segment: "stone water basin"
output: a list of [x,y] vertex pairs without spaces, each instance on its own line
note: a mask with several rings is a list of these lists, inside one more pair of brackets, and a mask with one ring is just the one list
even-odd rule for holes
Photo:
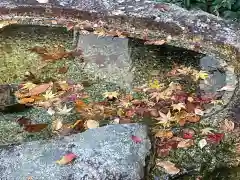
[[[161,45],[146,45],[143,40],[127,38],[110,37],[100,36],[93,34],[77,34],[73,30],[68,30],[64,27],[54,27],[31,25],[10,25],[1,29],[0,38],[0,47],[1,51],[0,62],[1,84],[18,84],[23,82],[27,72],[33,73],[36,77],[42,81],[52,81],[56,80],[69,81],[77,83],[82,83],[89,95],[96,101],[101,100],[101,96],[103,92],[120,90],[126,92],[131,93],[133,89],[144,84],[148,84],[156,80],[160,82],[169,82],[166,74],[172,71],[174,65],[189,67],[198,71],[202,70],[207,72],[210,77],[205,80],[200,80],[197,84],[187,80],[179,80],[179,83],[187,90],[194,93],[207,94],[217,94],[219,100],[223,99],[223,104],[219,105],[207,105],[204,116],[208,117],[215,113],[219,112],[228,102],[234,92],[216,91],[227,85],[234,87],[237,81],[232,69],[225,66],[225,61],[199,53],[165,44]],[[16,120],[24,116],[30,119],[35,123],[45,123],[52,124],[53,117],[47,113],[46,109],[40,108],[31,108],[24,111],[7,113],[2,114],[0,122],[0,144],[5,145],[30,141],[56,138],[49,127],[40,132],[35,133],[23,132]],[[44,62],[38,54],[28,50],[37,46],[41,48],[45,46],[49,48],[61,46],[68,50],[75,48],[82,51],[81,57],[78,55],[73,57],[63,58],[54,62]],[[73,122],[79,117],[75,114],[61,117],[64,122]],[[108,124],[108,122],[99,120],[101,126]],[[151,120],[143,122],[151,126]]]

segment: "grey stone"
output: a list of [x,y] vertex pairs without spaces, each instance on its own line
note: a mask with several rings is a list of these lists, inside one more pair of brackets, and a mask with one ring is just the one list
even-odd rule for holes
[[[0,168],[1,180],[21,180],[26,179],[31,176],[33,179],[42,180],[68,180],[66,179],[77,180],[81,179],[84,180],[115,180],[119,179],[126,180],[139,180],[144,178],[144,174],[145,158],[149,153],[151,146],[150,141],[147,135],[147,130],[146,126],[135,124],[129,124],[127,125],[112,125],[88,130],[80,134],[69,136],[62,139],[56,140],[34,142],[30,142],[25,144],[0,149]],[[60,165],[55,162],[68,152],[72,152],[78,156],[72,165]],[[132,135],[138,136],[142,139],[142,143],[135,143],[131,138]]]

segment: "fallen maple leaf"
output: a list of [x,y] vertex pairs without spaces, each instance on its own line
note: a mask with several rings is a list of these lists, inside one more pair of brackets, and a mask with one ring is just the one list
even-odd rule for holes
[[23,84],[21,89],[25,89],[29,90],[37,86],[37,85],[31,82],[28,82]]
[[220,129],[221,129],[226,132],[230,132],[234,130],[234,127],[235,125],[233,121],[227,119],[226,118],[222,124],[221,122]]
[[135,143],[141,143],[142,141],[142,139],[140,137],[132,135],[131,138]]
[[185,139],[181,141],[178,143],[177,149],[178,148],[188,148],[192,146],[193,144],[194,146],[194,141],[191,139]]
[[31,120],[30,119],[25,117],[22,117],[16,120],[16,121],[20,126],[24,126],[28,124],[31,124]]
[[185,109],[186,107],[184,103],[179,103],[177,104],[173,104],[171,105],[174,111],[175,110],[181,111],[181,109]]
[[156,165],[161,167],[165,169],[163,170],[167,171],[165,172],[172,175],[176,174],[180,172],[180,168],[179,170],[176,166],[175,168],[175,164],[169,161],[157,161]]
[[214,133],[216,134],[211,134],[207,135],[207,141],[214,144],[219,144],[223,138],[224,136],[224,134],[222,133]]
[[66,103],[63,108],[57,108],[58,110],[58,112],[56,112],[57,114],[64,115],[69,115],[71,110],[74,108],[67,108]]
[[159,111],[159,113],[160,117],[156,118],[155,119],[159,121],[158,124],[161,124],[165,127],[169,126],[170,122],[174,120],[171,116],[171,112],[169,110],[166,116],[164,113],[163,113]]
[[57,131],[61,129],[63,125],[62,120],[58,119],[57,119],[53,121],[52,124],[52,129],[53,131]]
[[109,98],[107,99],[111,100],[115,98],[117,99],[119,94],[117,94],[119,93],[115,91],[113,92],[107,92],[103,93],[104,98]]
[[194,73],[194,75],[193,73],[195,81],[198,81],[200,79],[204,80],[208,78],[209,76],[207,72],[205,71],[201,71],[203,70],[199,71],[198,73]]
[[74,154],[72,153],[70,153],[65,155],[64,155],[60,160],[56,161],[56,163],[61,165],[65,165],[70,163],[78,157]]
[[169,139],[173,137],[173,135],[172,131],[166,130],[161,130],[157,131],[157,133],[155,135],[155,137],[164,138],[169,138]]
[[45,100],[48,100],[53,98],[57,95],[55,94],[53,94],[51,90],[47,90],[45,94],[43,94],[43,98],[44,96]]

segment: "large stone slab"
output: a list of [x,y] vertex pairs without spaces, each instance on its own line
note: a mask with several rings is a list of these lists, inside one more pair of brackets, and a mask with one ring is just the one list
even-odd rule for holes
[[[111,180],[115,179],[130,180],[139,180],[144,178],[144,173],[145,159],[149,152],[151,146],[147,134],[147,127],[137,124],[129,124],[127,125],[111,125],[95,129],[92,129],[80,134],[74,135],[57,140],[44,141],[38,142],[31,142],[17,146],[0,149],[0,168],[1,180],[22,180],[31,177],[38,180],[98,180]],[[58,165],[55,161],[59,159],[68,152],[72,152],[78,156],[74,163],[69,165]],[[132,135],[138,136],[142,139],[142,143],[135,143],[131,138]]]

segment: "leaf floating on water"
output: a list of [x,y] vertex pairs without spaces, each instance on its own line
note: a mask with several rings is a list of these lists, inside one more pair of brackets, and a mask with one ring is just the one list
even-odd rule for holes
[[201,149],[207,145],[207,141],[205,139],[201,139],[198,144],[198,145]]
[[142,139],[140,137],[132,135],[131,138],[135,143],[141,143],[142,141]]
[[99,126],[99,122],[98,122],[94,120],[87,120],[86,122],[86,126],[88,129],[92,129],[100,127]]
[[56,161],[57,164],[64,165],[68,164],[74,161],[77,157],[75,154],[71,153],[64,155],[60,160]]
[[53,94],[51,90],[47,90],[45,94],[43,94],[43,97],[46,99],[44,100],[48,100],[54,98],[56,94]]
[[180,168],[179,170],[176,166],[175,168],[175,164],[169,161],[158,161],[156,164],[156,165],[161,167],[165,169],[163,170],[167,171],[165,172],[172,175],[176,174],[180,172]]
[[49,125],[47,124],[27,124],[26,126],[25,124],[24,130],[31,133],[38,132],[42,131],[44,129]]
[[25,89],[29,90],[35,88],[37,85],[31,82],[26,82],[28,83],[24,83],[21,89]]

